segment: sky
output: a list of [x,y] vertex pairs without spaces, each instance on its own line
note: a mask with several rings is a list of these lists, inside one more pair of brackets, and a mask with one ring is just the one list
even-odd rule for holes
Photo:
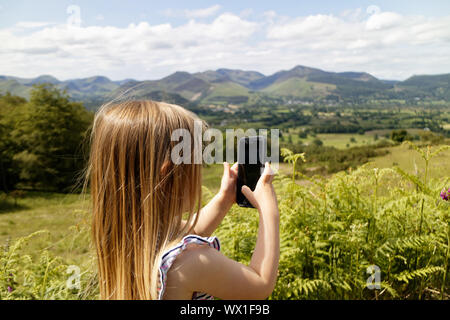
[[328,71],[364,71],[382,79],[403,80],[413,75],[450,73],[450,0],[344,1],[282,1],[253,0],[245,1],[184,1],[50,0],[33,1],[15,0],[0,0],[0,74],[30,78],[49,73],[61,80],[103,75],[113,80],[132,79],[141,80],[162,78],[176,71],[198,72],[226,68],[258,71],[268,75],[300,65],[318,68]]

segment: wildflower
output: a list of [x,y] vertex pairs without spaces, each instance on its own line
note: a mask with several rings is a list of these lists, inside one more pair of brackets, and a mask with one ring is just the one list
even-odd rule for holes
[[450,197],[450,189],[449,187],[447,191],[446,192],[445,188],[441,191],[440,196],[443,200],[448,201]]
[[14,289],[10,286],[8,286],[7,289],[10,294],[13,290]]

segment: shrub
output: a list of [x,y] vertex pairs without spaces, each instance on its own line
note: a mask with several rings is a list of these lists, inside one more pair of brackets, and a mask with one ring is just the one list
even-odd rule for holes
[[[448,263],[449,253],[449,203],[439,197],[445,179],[429,181],[425,176],[422,180],[399,169],[375,169],[367,165],[349,172],[340,172],[329,179],[301,177],[312,182],[308,186],[296,184],[287,176],[278,176],[275,181],[280,210],[281,253],[277,286],[269,299],[449,299]],[[249,263],[256,237],[258,221],[256,211],[234,207],[225,218],[217,234],[222,241],[223,250],[227,255],[244,263]],[[367,285],[370,274],[366,273],[370,266],[377,266],[381,273],[379,289],[369,289]],[[418,149],[428,165],[435,154]],[[295,154],[284,151],[285,155],[293,158]]]
[[409,141],[413,140],[413,138],[411,135],[410,136],[406,130],[395,130],[391,132],[391,140],[395,142],[401,143],[404,141],[409,140]]
[[321,140],[317,138],[313,140],[312,143],[314,145],[318,146],[322,146],[323,144],[322,140]]

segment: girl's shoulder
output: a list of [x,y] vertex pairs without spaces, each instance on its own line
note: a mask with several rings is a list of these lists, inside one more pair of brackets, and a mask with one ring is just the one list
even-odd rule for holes
[[[220,252],[220,240],[216,237],[203,237],[196,235],[192,234],[186,236],[175,245],[170,248],[166,249],[162,255],[159,270],[159,274],[158,295],[159,299],[162,299],[166,288],[167,276],[170,269],[179,255],[184,252],[188,249],[198,247],[210,247]],[[214,297],[204,294],[198,293],[194,293],[193,299],[211,299]]]
[[220,251],[220,240],[216,237],[203,237],[196,235],[192,234],[186,236],[181,240],[174,246],[166,250],[163,254],[161,259],[163,263],[170,261],[172,257],[176,257],[180,253],[187,248],[188,245],[192,244],[203,245],[207,245],[211,247]]

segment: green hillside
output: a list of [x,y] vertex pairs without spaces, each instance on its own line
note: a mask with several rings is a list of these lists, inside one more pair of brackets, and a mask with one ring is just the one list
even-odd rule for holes
[[212,83],[210,88],[206,93],[206,97],[202,99],[202,102],[207,103],[223,103],[238,104],[247,102],[249,98],[249,90],[246,88],[236,83],[229,81],[224,82],[218,82]]
[[441,75],[431,75],[433,76],[426,75],[418,76],[414,76],[396,85],[396,87],[402,91],[414,92],[416,97],[425,97],[431,95],[438,99],[450,100],[450,74],[445,74]]
[[301,98],[315,98],[324,97],[331,93],[336,89],[335,85],[307,81],[305,78],[292,78],[281,82],[277,82],[262,90],[264,92],[277,95],[284,96],[289,96]]
[[283,70],[267,76],[255,71],[250,71],[227,69],[210,70],[196,73],[176,72],[159,80],[136,81],[132,80],[112,81],[106,77],[100,76],[62,81],[48,75],[28,79],[9,76],[0,76],[0,94],[8,92],[12,94],[28,98],[30,88],[35,84],[50,82],[60,89],[64,89],[73,100],[84,102],[89,109],[94,109],[103,103],[117,98],[123,95],[134,98],[161,97],[167,98],[170,103],[191,103],[201,106],[212,104],[231,104],[238,105],[260,103],[287,103],[291,98],[313,100],[331,100],[341,102],[359,102],[381,100],[411,101],[415,100],[444,101],[450,100],[450,74],[427,76],[414,76],[404,81],[394,81],[380,80],[365,72],[329,72],[314,68],[299,65],[289,70]]
[[20,96],[25,98],[29,98],[29,94],[31,89],[32,88],[21,84],[17,81],[12,79],[7,79],[1,80],[0,78],[0,94],[4,94],[8,92],[14,95]]

